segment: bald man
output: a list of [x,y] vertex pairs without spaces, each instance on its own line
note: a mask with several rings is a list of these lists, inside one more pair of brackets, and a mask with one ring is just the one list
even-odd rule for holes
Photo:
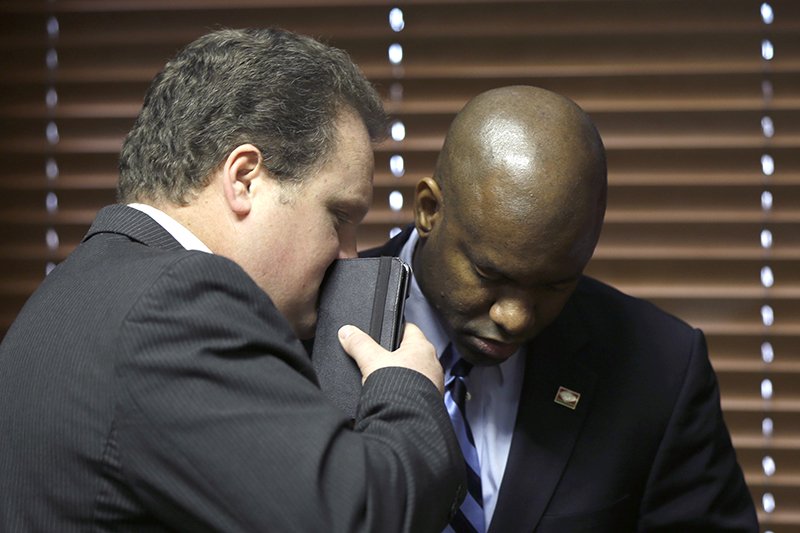
[[579,533],[758,531],[755,510],[720,411],[719,392],[702,333],[642,300],[635,299],[582,274],[598,242],[606,205],[606,161],[601,138],[587,115],[574,102],[541,88],[515,86],[488,91],[471,100],[453,121],[432,177],[421,180],[416,188],[414,224],[385,245],[363,255],[397,255],[413,265],[414,276],[405,319],[420,326],[436,348],[446,372],[446,388],[459,381],[467,387],[464,403],[449,409],[454,420],[465,412],[467,422],[456,422],[469,436],[461,442],[468,468],[476,471],[459,520],[451,523],[451,531]]

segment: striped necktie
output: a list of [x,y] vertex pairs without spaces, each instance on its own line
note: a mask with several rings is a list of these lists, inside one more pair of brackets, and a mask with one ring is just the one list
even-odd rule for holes
[[444,401],[454,427],[463,454],[465,458],[467,474],[467,495],[460,508],[444,532],[465,533],[484,533],[485,529],[479,461],[472,433],[466,417],[465,403],[467,394],[467,386],[465,381],[472,367],[470,363],[456,355],[451,345],[447,350],[444,359],[447,365],[448,359],[455,360],[450,370],[450,376],[445,386]]

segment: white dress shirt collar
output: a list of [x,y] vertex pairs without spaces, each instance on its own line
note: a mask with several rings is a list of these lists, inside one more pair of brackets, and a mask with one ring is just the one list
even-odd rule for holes
[[177,240],[186,250],[195,250],[208,253],[212,253],[210,249],[197,237],[191,231],[171,217],[162,211],[150,205],[141,203],[131,203],[127,206],[136,209],[146,214],[152,218]]

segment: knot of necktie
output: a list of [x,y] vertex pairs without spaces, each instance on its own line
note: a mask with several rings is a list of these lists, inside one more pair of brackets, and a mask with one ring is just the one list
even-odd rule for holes
[[451,375],[457,377],[466,378],[469,374],[473,367],[474,366],[463,358],[459,358],[451,368]]

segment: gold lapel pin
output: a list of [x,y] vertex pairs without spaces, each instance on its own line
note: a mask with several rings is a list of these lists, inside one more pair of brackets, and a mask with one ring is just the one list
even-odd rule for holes
[[580,393],[569,389],[565,387],[561,386],[558,390],[554,400],[554,402],[570,409],[575,410],[577,406],[578,402],[580,398]]

